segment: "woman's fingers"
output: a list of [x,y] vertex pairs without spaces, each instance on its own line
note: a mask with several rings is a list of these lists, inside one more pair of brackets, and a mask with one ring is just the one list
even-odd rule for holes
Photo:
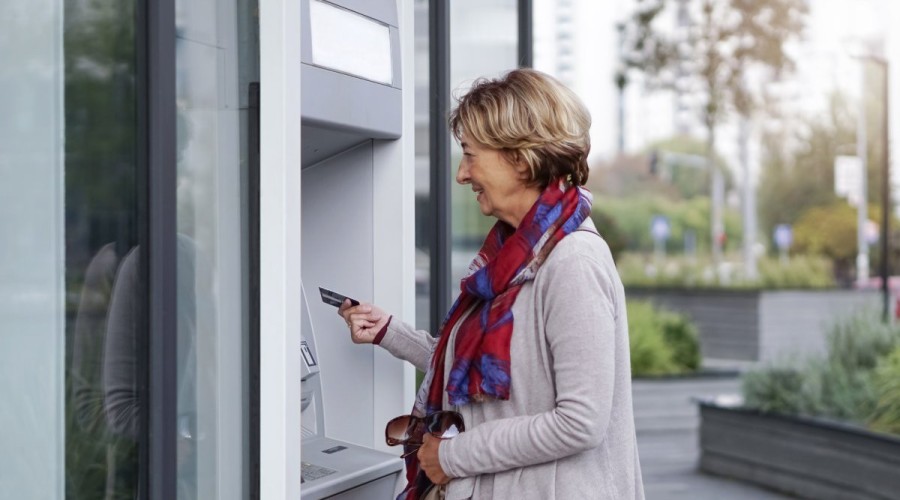
[[439,447],[442,441],[426,433],[423,439],[423,444],[417,452],[417,457],[421,468],[432,482],[439,485],[448,483],[450,479],[443,470],[440,464],[439,457]]
[[338,313],[344,320],[351,333],[351,340],[355,343],[372,343],[377,335],[381,325],[386,324],[387,316],[378,308],[370,304],[365,303],[355,306],[351,305],[350,300],[345,300],[338,309]]

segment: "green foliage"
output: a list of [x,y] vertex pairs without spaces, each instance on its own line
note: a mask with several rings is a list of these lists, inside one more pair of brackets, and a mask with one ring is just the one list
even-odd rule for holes
[[[796,117],[781,117],[782,128],[770,128],[763,136],[763,158],[760,185],[758,193],[758,206],[761,229],[767,235],[771,235],[776,224],[795,224],[810,208],[845,203],[834,194],[834,160],[837,155],[855,155],[857,115],[851,108],[851,103],[843,94],[836,93],[831,96],[829,111],[822,116]],[[874,87],[881,77],[873,75],[868,80],[867,124],[869,131],[867,149],[867,183],[869,187],[867,201],[871,207],[879,203],[879,190],[871,187],[881,185],[880,177],[883,167],[881,141],[881,114],[883,106],[880,90]],[[869,208],[869,217],[874,220],[880,220]]]
[[758,260],[759,287],[763,289],[811,289],[832,288],[836,286],[833,274],[831,261],[823,257],[812,255],[796,255],[785,261],[774,258],[762,258]]
[[739,266],[726,261],[725,272],[717,275],[712,270],[712,263],[707,255],[702,258],[679,256],[666,256],[662,262],[657,262],[653,255],[625,252],[617,261],[617,267],[621,278],[626,287],[717,288],[740,289],[808,289],[831,288],[835,286],[830,263],[825,257],[811,256],[795,256],[785,262],[771,258],[761,258],[758,262],[759,279],[755,281],[746,280],[739,272]]
[[[690,155],[701,158],[706,156],[706,143],[688,136],[677,136],[656,142],[645,149],[649,152],[656,152],[659,163],[660,161],[658,176],[673,186],[681,199],[688,199],[700,196],[705,197],[710,195],[711,178],[708,169],[689,165],[676,155]],[[726,191],[734,186],[734,179],[730,168],[725,159],[715,154],[714,162],[724,175]]]
[[900,347],[893,350],[890,354],[880,360],[875,370],[873,383],[877,402],[868,423],[870,428],[877,431],[900,434]]
[[745,374],[743,381],[744,405],[765,411],[816,416],[860,423],[871,422],[881,430],[900,423],[897,417],[900,406],[900,391],[896,381],[900,380],[900,327],[880,322],[877,314],[871,311],[863,311],[837,321],[830,328],[826,344],[825,357],[809,359],[805,364],[781,362]]
[[633,375],[661,375],[685,373],[698,370],[700,362],[699,343],[696,328],[693,324],[681,315],[656,308],[648,302],[636,301],[628,301],[627,308],[632,371]]
[[[670,234],[666,246],[669,253],[682,252],[688,233],[693,234],[697,252],[709,251],[710,245],[710,208],[709,197],[699,197],[681,201],[649,196],[629,196],[620,198],[604,197],[595,199],[595,207],[615,220],[625,237],[627,250],[649,252],[653,250],[654,244],[650,232],[650,225],[654,216],[661,215],[668,218],[670,226]],[[724,220],[728,241],[739,242],[741,233],[740,216],[735,210],[726,210]]]
[[633,375],[655,375],[672,373],[676,372],[673,356],[673,351],[666,345],[662,332],[657,323],[654,308],[648,303],[629,301],[627,305],[628,313],[631,366]]
[[838,202],[830,205],[812,207],[802,214],[795,224],[794,229],[795,248],[797,252],[814,254],[826,256],[837,262],[853,259],[857,251],[857,212],[855,208],[844,202]]
[[591,217],[599,233],[606,242],[610,249],[614,261],[617,261],[620,254],[625,248],[627,240],[625,235],[613,218],[594,207],[591,214]]
[[900,345],[900,328],[896,325],[883,323],[880,319],[880,314],[870,310],[866,310],[835,321],[829,330],[826,343],[828,364],[840,366],[850,371],[864,370],[869,371],[873,370],[881,357],[891,352],[895,346]]
[[745,374],[742,380],[742,389],[746,406],[768,412],[773,412],[787,414],[800,414],[807,413],[807,406],[801,395],[808,393],[804,389],[804,374],[801,370],[787,366],[771,366],[764,369],[749,372]]
[[673,360],[678,366],[680,371],[696,371],[700,366],[700,351],[698,331],[694,324],[682,315],[669,312],[659,312],[663,335],[666,344],[671,348],[673,355]]

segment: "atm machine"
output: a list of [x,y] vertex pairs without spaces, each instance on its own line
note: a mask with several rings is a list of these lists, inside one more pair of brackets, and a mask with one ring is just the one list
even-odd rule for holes
[[302,434],[302,450],[301,499],[306,500],[319,499],[362,500],[393,499],[398,476],[404,466],[398,457],[365,447],[329,438],[325,434],[324,410],[320,374],[320,368],[314,333],[304,289],[301,306],[302,322],[301,354],[302,360],[301,373],[303,425]]
[[352,344],[346,326],[333,307],[322,302],[317,289],[321,286],[363,301],[373,301],[375,286],[376,250],[376,230],[373,209],[379,201],[396,193],[374,192],[376,175],[402,166],[396,161],[402,121],[401,76],[397,0],[301,0],[301,209],[302,345],[296,359],[302,364],[302,499],[385,500],[393,498],[403,467],[400,450],[386,449],[383,434],[386,414],[395,416],[409,411],[390,397],[403,391],[403,384],[396,381],[394,359],[386,360],[370,346]]

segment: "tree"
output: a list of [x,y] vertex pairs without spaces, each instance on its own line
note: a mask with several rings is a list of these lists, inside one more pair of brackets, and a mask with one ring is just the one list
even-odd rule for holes
[[[622,26],[623,42],[622,59],[625,67],[637,69],[645,75],[653,85],[674,90],[680,94],[697,94],[703,96],[700,115],[707,132],[706,154],[712,171],[711,194],[713,204],[712,211],[711,237],[714,263],[722,258],[717,236],[724,230],[721,209],[724,196],[724,182],[720,168],[715,168],[712,160],[715,148],[716,127],[730,110],[747,117],[756,107],[756,93],[752,91],[745,74],[752,65],[768,68],[777,75],[793,69],[793,62],[784,49],[785,42],[802,32],[807,9],[805,0],[677,0],[678,30],[667,30],[660,26],[661,15],[671,3],[664,0],[638,0],[632,17]],[[628,79],[620,73],[616,78],[623,86]]]
[[[830,99],[828,111],[821,116],[792,117],[784,115],[779,126],[774,126],[763,135],[763,155],[759,194],[760,220],[763,232],[770,235],[777,224],[794,224],[800,215],[812,207],[831,205],[839,200],[834,191],[834,162],[837,155],[855,154],[857,117],[851,104],[842,93],[834,93]],[[867,148],[867,182],[870,187],[879,185],[883,166],[879,159],[883,153],[879,132],[869,134]],[[868,130],[880,130],[879,102],[877,94],[869,97]],[[869,204],[878,204],[880,199],[879,189],[871,188],[867,192]]]
[[[665,166],[660,168],[668,169],[661,173],[685,200],[700,196],[708,196],[709,192],[703,186],[709,186],[711,179],[709,170],[696,167],[683,159],[685,155],[696,156],[705,155],[706,147],[703,142],[688,136],[677,136],[655,142],[649,146],[648,150],[656,152],[664,160]],[[724,158],[716,155],[714,161],[716,168],[723,172],[725,185],[727,187],[734,185],[733,177]]]
[[832,260],[834,267],[834,272],[837,279],[845,282],[853,275],[852,270],[853,261],[856,254],[856,209],[843,202],[838,202],[831,205],[813,207],[801,214],[794,228],[795,242],[794,247],[798,252],[825,256]]
[[[586,185],[594,193],[617,197],[648,193],[674,200],[689,199],[700,196],[708,197],[708,190],[703,187],[708,186],[710,177],[708,169],[698,168],[692,157],[701,157],[705,151],[705,144],[689,136],[674,136],[650,144],[640,154],[620,155],[609,161],[599,163],[594,166]],[[732,186],[734,182],[725,159],[717,155],[715,161],[720,169],[725,173],[725,186]],[[650,165],[654,156],[656,163],[655,169]]]
[[[759,195],[761,225],[765,234],[771,235],[776,224],[794,224],[800,216],[812,207],[829,205],[839,202],[834,192],[834,160],[837,155],[852,153],[855,141],[854,118],[845,99],[837,93],[832,97],[828,115],[818,118],[808,118],[792,121],[789,126],[774,128],[763,136],[763,156]],[[855,246],[855,235],[852,240]]]

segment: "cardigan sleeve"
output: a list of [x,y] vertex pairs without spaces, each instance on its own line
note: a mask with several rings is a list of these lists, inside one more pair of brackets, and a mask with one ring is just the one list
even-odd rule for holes
[[617,287],[611,260],[607,265],[590,252],[565,255],[557,260],[547,262],[543,279],[535,283],[536,293],[542,294],[544,329],[550,352],[555,394],[555,408],[542,413],[488,421],[470,429],[451,440],[443,441],[439,449],[439,457],[442,468],[450,477],[464,477],[497,472],[553,461],[599,446],[606,434],[610,419],[614,384]]
[[386,330],[378,343],[380,347],[384,348],[394,356],[411,363],[418,369],[427,372],[434,349],[438,341],[427,332],[422,330],[416,330],[411,326],[395,317],[389,321]]

